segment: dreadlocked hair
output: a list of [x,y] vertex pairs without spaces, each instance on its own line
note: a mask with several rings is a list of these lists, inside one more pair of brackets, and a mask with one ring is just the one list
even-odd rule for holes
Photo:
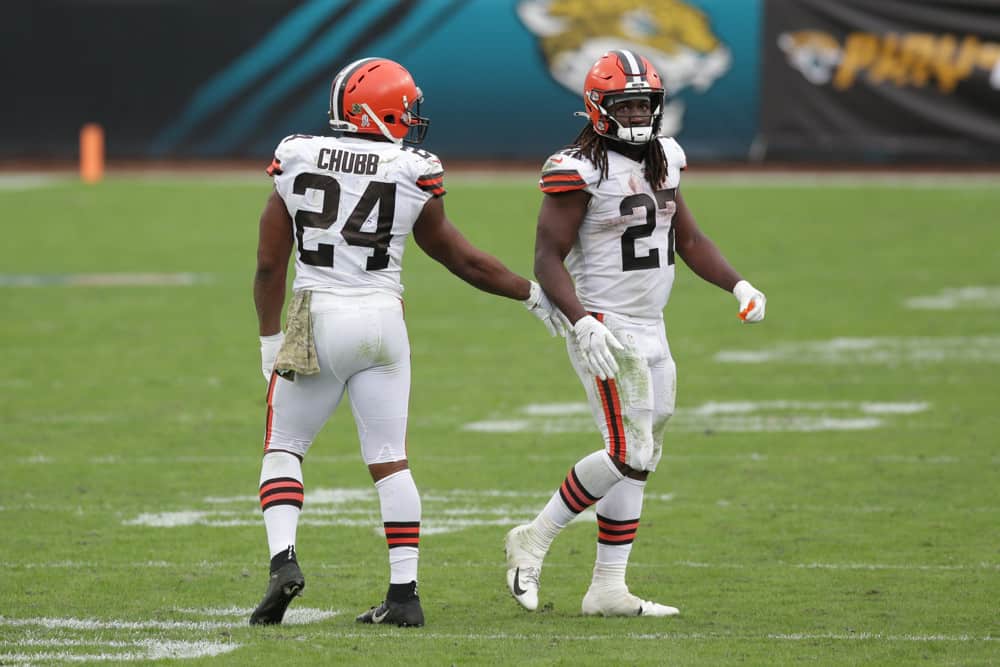
[[[568,147],[574,157],[587,159],[601,172],[601,181],[608,176],[607,138],[597,133],[591,124],[587,123],[570,146]],[[655,138],[647,143],[643,161],[647,181],[655,191],[666,181],[667,167],[667,160],[660,141]]]

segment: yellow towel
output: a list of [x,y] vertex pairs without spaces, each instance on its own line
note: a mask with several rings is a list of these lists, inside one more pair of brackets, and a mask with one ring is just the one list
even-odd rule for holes
[[307,290],[295,292],[286,314],[286,328],[284,342],[278,353],[274,368],[280,376],[293,381],[296,373],[304,375],[313,375],[319,373],[318,359],[314,340],[310,314],[311,292]]

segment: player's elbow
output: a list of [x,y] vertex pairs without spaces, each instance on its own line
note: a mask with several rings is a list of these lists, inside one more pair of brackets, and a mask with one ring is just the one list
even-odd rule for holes
[[280,266],[280,262],[270,261],[259,257],[254,277],[254,283],[261,285],[273,285],[284,280],[286,267]]
[[536,249],[533,271],[537,279],[544,285],[547,278],[563,264],[563,259],[556,253],[543,249]]

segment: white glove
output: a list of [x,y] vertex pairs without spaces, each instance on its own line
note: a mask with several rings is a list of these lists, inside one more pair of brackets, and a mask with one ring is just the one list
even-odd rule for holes
[[569,329],[569,322],[563,313],[553,304],[549,300],[544,292],[536,282],[531,281],[529,298],[522,302],[528,310],[542,322],[552,336],[566,336]]
[[584,359],[590,372],[602,380],[613,378],[619,369],[611,349],[620,350],[625,348],[604,325],[592,316],[588,315],[581,318],[572,326]]
[[280,349],[284,340],[284,333],[280,332],[276,334],[268,336],[260,336],[261,361],[263,374],[266,381],[270,381],[274,365]]
[[739,302],[739,311],[738,316],[743,322],[750,323],[759,322],[764,319],[765,315],[766,298],[764,294],[755,288],[745,280],[740,280],[733,289],[732,292]]

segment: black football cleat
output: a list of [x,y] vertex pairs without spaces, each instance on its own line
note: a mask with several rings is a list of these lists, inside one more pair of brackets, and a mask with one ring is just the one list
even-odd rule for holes
[[286,610],[291,601],[303,591],[305,585],[304,578],[298,564],[295,560],[289,560],[271,574],[266,592],[262,600],[252,614],[249,620],[249,625],[272,625],[281,623]]
[[372,608],[356,617],[356,622],[372,624],[392,624],[402,627],[422,627],[424,623],[424,616],[420,602],[419,597],[415,596],[404,602],[399,602],[388,600],[383,601],[379,606]]

